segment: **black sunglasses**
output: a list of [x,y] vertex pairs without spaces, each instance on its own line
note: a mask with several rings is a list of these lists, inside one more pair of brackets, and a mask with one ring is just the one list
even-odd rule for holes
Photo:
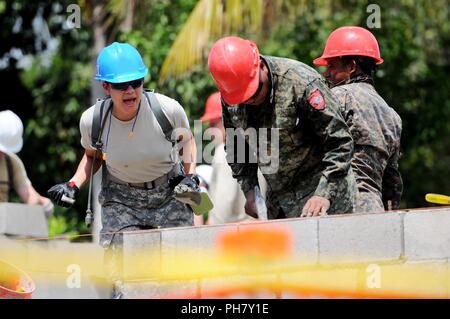
[[139,79],[127,82],[115,83],[109,83],[113,89],[122,91],[126,91],[130,85],[133,89],[135,89],[139,87],[143,84],[143,78],[142,78],[140,79]]

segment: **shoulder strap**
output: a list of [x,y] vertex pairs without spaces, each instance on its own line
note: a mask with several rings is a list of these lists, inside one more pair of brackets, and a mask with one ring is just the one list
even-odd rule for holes
[[160,126],[161,127],[166,139],[173,144],[174,146],[175,142],[172,138],[173,127],[162,110],[161,106],[158,100],[153,92],[149,90],[145,90],[144,93],[150,106],[150,108],[153,112]]
[[13,167],[11,159],[8,154],[4,153],[5,158],[6,162],[8,178],[8,183],[9,191],[10,193],[14,186],[14,176]]
[[[93,118],[92,122],[91,141],[92,146],[97,150],[101,151],[103,144],[101,138],[105,122],[106,122],[107,115],[112,109],[112,101],[110,97],[106,97],[106,98],[102,100],[98,100],[96,104],[95,103]],[[107,108],[105,116],[103,116],[105,104],[107,104]]]

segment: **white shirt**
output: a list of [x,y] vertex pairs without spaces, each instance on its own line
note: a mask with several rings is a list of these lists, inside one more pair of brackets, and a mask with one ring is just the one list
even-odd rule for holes
[[[169,172],[177,161],[177,157],[171,143],[165,137],[162,130],[143,93],[141,100],[141,105],[137,117],[129,121],[121,121],[109,112],[102,134],[103,150],[106,157],[106,163],[109,173],[120,180],[131,183],[138,183],[151,181]],[[182,106],[176,101],[164,95],[155,93],[164,113],[175,130],[178,128],[189,129],[189,122]],[[91,144],[91,131],[94,105],[83,113],[80,121],[81,143],[85,149],[94,149]],[[133,126],[136,118],[132,139],[128,138]]]

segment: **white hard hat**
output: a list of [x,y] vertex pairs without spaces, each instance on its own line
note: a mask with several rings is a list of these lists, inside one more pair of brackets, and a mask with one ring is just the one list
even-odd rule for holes
[[210,185],[212,178],[213,169],[211,165],[201,164],[203,165],[198,165],[196,168],[196,174],[208,185]]
[[0,112],[0,151],[5,152],[18,153],[22,148],[23,144],[23,140],[22,136],[23,132],[23,125],[21,120],[16,114],[9,110]]

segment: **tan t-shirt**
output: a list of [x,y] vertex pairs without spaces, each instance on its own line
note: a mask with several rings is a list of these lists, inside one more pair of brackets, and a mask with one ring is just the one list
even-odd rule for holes
[[[129,121],[122,121],[116,118],[112,113],[108,114],[102,134],[103,150],[106,155],[106,163],[109,173],[123,181],[131,183],[138,183],[151,181],[169,172],[178,159],[170,142],[166,139],[156,118],[149,106],[146,98],[143,93],[141,100],[141,104],[133,131],[132,139],[128,138],[133,126],[135,118]],[[175,130],[180,128],[189,130],[189,122],[182,106],[175,100],[161,94],[155,93],[165,115]],[[94,149],[91,145],[91,131],[94,105],[83,113],[80,121],[81,143],[85,149]]]
[[[28,179],[25,168],[23,163],[17,155],[13,153],[7,153],[11,161],[13,173],[13,186],[16,191],[20,188],[26,186],[31,185],[31,181]],[[7,164],[5,154],[1,154],[0,157],[0,202],[6,202],[9,200],[8,195],[8,177]]]

